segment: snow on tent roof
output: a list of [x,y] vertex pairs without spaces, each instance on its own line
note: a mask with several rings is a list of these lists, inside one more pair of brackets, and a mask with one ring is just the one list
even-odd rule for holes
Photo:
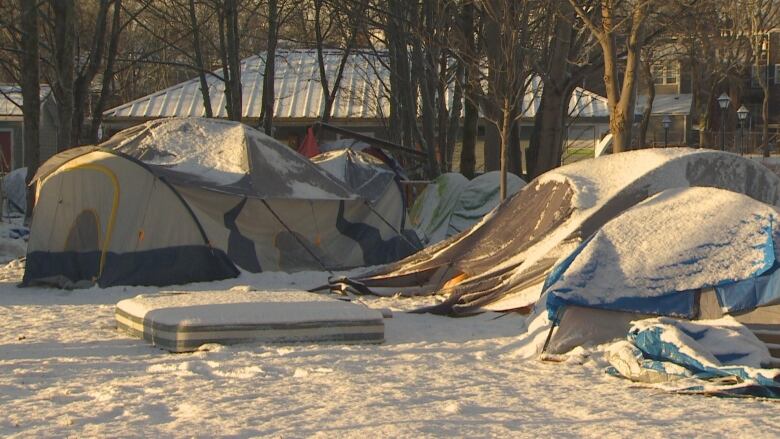
[[775,265],[779,250],[774,243],[780,235],[777,209],[745,195],[721,189],[699,187],[668,189],[627,210],[606,224],[559,265],[548,278],[548,309],[552,319],[561,306],[568,304],[640,313],[692,317],[694,305],[693,290],[728,284],[762,275]]
[[[334,102],[331,117],[335,119],[384,119],[390,112],[390,99],[386,92],[389,88],[390,74],[387,66],[386,53],[357,51],[349,55],[345,65],[339,91]],[[274,117],[289,119],[319,119],[324,102],[316,50],[312,49],[280,50],[276,52],[274,103]],[[140,98],[104,112],[104,118],[203,117],[205,113],[198,78],[194,78],[168,88]],[[259,118],[261,111],[265,53],[241,60],[242,106],[242,116],[246,118]],[[568,114],[573,118],[607,118],[609,113],[606,98],[578,87],[573,91]],[[227,118],[224,98],[224,83],[220,69],[207,76],[214,117]],[[541,97],[541,78],[537,77],[532,79],[523,101],[527,105],[523,110],[523,117],[533,118],[539,106]],[[325,71],[332,83],[338,70],[343,51],[338,50],[324,50]],[[453,95],[453,87],[449,87],[446,97],[448,107]]]
[[248,194],[269,198],[340,199],[355,198],[353,194],[340,183],[321,169],[278,141],[246,125],[230,121],[196,118],[175,118],[148,122],[121,132],[100,146],[111,149],[144,162],[161,172],[169,173],[175,181],[240,190]]
[[702,186],[731,190],[770,204],[780,204],[780,178],[762,165],[737,155],[717,151],[682,148],[669,148],[632,151],[579,162],[548,172],[530,183],[467,231],[417,253],[404,260],[368,272],[349,280],[359,282],[363,291],[379,294],[449,294],[449,299],[432,311],[458,314],[487,309],[510,309],[530,306],[539,298],[545,278],[556,262],[565,257],[582,242],[623,211],[655,194],[671,188]]
[[338,150],[325,152],[311,158],[312,162],[324,169],[356,193],[371,201],[375,201],[381,197],[390,185],[395,185],[396,174],[379,159],[369,154],[349,149]]

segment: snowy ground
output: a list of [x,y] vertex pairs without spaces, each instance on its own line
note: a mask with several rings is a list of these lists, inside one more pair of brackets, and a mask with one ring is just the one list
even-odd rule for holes
[[[597,354],[581,365],[517,360],[516,353],[524,318],[514,315],[487,314],[457,319],[398,312],[421,304],[407,299],[365,299],[371,306],[396,308],[393,319],[386,319],[386,344],[375,346],[309,345],[220,347],[189,354],[169,354],[114,330],[113,304],[150,288],[120,288],[67,291],[16,288],[24,267],[18,259],[0,267],[0,437],[96,436],[149,437],[274,436],[285,437],[550,436],[737,436],[770,437],[780,432],[780,405],[765,401],[679,396],[631,386],[629,382],[604,375],[604,363]],[[281,274],[246,275],[235,280],[187,286],[190,290],[223,289],[238,285],[253,285],[260,288],[307,288],[326,279],[320,272],[292,276]]]

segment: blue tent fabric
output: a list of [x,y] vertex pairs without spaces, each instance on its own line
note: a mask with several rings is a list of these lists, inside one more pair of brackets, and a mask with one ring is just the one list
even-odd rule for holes
[[[746,329],[730,318],[713,321],[685,322],[667,318],[659,318],[635,322],[629,332],[626,342],[616,343],[607,356],[612,365],[606,372],[636,381],[656,383],[667,383],[679,381],[678,385],[666,386],[675,392],[723,394],[720,396],[739,395],[751,395],[774,398],[780,397],[780,369],[762,369],[760,362],[769,356],[765,346]],[[690,378],[703,381],[699,384],[691,384]]]
[[[711,188],[684,188],[665,191],[625,211],[582,242],[575,250],[556,265],[546,279],[543,290],[548,293],[546,303],[549,318],[556,322],[562,307],[569,305],[648,314],[692,318],[697,315],[696,294],[704,288],[715,288],[720,305],[727,311],[735,312],[780,302],[780,275],[776,240],[780,239],[776,209],[740,194]],[[722,211],[713,199],[733,202],[737,207]],[[664,215],[659,227],[647,226],[648,218],[655,218]],[[691,214],[702,213],[696,222],[691,221]]]
[[780,303],[780,263],[775,262],[774,266],[762,275],[754,278],[747,279],[733,283],[715,287],[716,294],[719,302],[724,311],[731,313],[750,310],[761,306],[765,306]]

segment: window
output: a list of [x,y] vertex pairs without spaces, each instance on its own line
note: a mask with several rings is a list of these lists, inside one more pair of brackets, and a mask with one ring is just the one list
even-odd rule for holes
[[780,84],[780,64],[775,64],[774,67],[774,84]]
[[765,78],[767,85],[770,82],[768,76],[768,70],[767,66],[753,65],[751,68],[751,77],[750,86],[753,88],[760,88],[759,75]]
[[679,65],[675,62],[665,62],[667,63],[657,64],[652,66],[652,75],[654,79],[654,83],[657,85],[673,85],[679,83]]

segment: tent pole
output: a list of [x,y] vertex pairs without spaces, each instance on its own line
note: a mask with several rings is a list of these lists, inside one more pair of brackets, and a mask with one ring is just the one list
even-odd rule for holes
[[293,237],[307,252],[311,256],[315,259],[322,268],[324,270],[333,275],[333,271],[327,268],[324,264],[316,255],[312,250],[307,247],[303,241],[299,238],[297,234],[290,229],[286,224],[276,213],[264,199],[261,199],[262,202],[271,213],[276,219]]
[[411,242],[402,232],[398,230],[391,224],[380,214],[376,211],[369,201],[364,199],[364,203],[368,206],[372,213],[373,213],[392,230],[404,240],[412,249],[416,249],[418,246]]

